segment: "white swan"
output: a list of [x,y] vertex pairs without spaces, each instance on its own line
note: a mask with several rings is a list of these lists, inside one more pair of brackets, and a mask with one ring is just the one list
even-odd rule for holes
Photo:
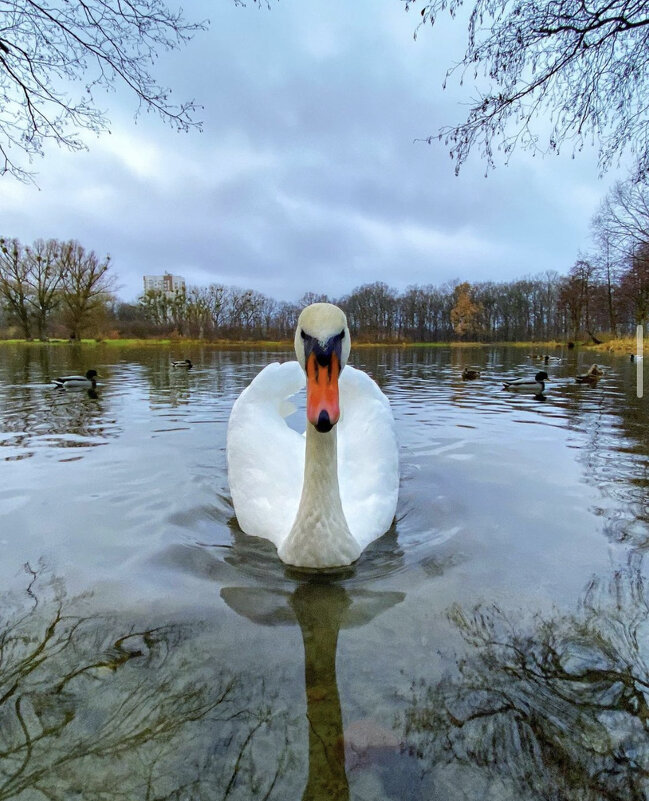
[[[330,303],[316,303],[301,311],[294,339],[298,362],[272,363],[262,370],[236,400],[230,416],[227,435],[228,479],[238,523],[247,534],[267,538],[277,546],[279,557],[287,564],[305,567],[322,568],[352,564],[370,542],[385,533],[394,519],[399,485],[398,450],[393,417],[388,400],[370,376],[346,364],[350,350],[350,337],[344,312]],[[290,428],[285,419],[295,408],[286,400],[306,384],[307,388],[307,422],[305,438]]]

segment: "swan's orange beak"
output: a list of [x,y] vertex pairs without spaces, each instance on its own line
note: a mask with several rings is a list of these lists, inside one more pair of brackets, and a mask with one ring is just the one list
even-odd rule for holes
[[327,432],[337,423],[340,415],[339,400],[338,379],[340,372],[340,362],[337,352],[332,352],[328,359],[319,358],[312,350],[306,361],[307,389],[307,420],[321,432]]

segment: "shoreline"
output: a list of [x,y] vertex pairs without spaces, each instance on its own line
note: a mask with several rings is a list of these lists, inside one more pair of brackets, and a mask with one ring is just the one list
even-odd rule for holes
[[[0,347],[10,345],[26,346],[30,347],[37,346],[110,347],[166,347],[183,349],[201,347],[206,347],[224,350],[250,348],[293,350],[293,340],[229,340],[223,339],[211,340],[183,338],[138,339],[131,338],[117,339],[88,339],[72,342],[66,339],[33,340],[17,339],[0,340]],[[533,350],[568,350],[567,342],[552,341],[499,341],[493,342],[457,341],[446,342],[409,342],[403,341],[381,342],[353,342],[354,349],[378,348],[449,348],[523,347]],[[598,344],[592,343],[575,343],[574,350],[583,349],[616,355],[634,353],[636,349],[636,337],[623,337]],[[649,339],[646,338],[648,351]]]

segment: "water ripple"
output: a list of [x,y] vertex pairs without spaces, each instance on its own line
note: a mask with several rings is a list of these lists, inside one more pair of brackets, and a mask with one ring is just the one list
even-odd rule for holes
[[[536,369],[517,348],[358,349],[351,360],[375,378],[392,401],[401,447],[402,479],[398,514],[393,530],[367,550],[346,581],[372,581],[442,559],[446,543],[470,538],[477,529],[497,532],[506,513],[509,527],[526,526],[541,536],[542,524],[528,517],[538,498],[554,493],[554,506],[571,514],[575,487],[586,485],[593,489],[582,512],[600,520],[603,533],[612,540],[644,548],[649,542],[649,447],[646,400],[635,399],[632,371],[613,356],[604,358],[605,377],[594,387],[575,384],[574,375],[588,367],[576,359],[551,365],[545,400],[504,391],[502,381],[534,373]],[[111,498],[136,516],[145,509],[151,523],[165,532],[182,531],[182,541],[227,550],[223,558],[258,577],[272,575],[277,558],[272,546],[262,547],[239,532],[231,517],[224,458],[225,429],[235,397],[270,360],[291,358],[288,352],[204,350],[193,371],[171,371],[169,351],[155,348],[127,351],[93,350],[80,364],[78,351],[6,348],[0,357],[0,458],[11,462],[55,457],[68,469],[87,460],[99,445],[110,445],[98,461]],[[101,376],[96,397],[54,390],[47,384],[51,374],[85,370],[91,357]],[[483,371],[477,381],[462,381],[462,367],[471,364]],[[288,423],[302,427],[303,403]],[[160,548],[179,536],[163,532]],[[215,496],[215,484],[222,487],[225,506]]]

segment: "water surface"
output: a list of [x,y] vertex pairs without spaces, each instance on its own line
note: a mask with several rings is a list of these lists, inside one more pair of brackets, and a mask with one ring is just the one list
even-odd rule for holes
[[[352,568],[311,577],[282,566],[272,545],[243,534],[236,524],[227,484],[224,443],[228,416],[235,397],[266,363],[293,358],[290,352],[214,349],[6,346],[0,348],[0,572],[4,589],[0,638],[0,799],[101,799],[113,784],[125,798],[186,799],[630,799],[648,795],[649,613],[644,556],[649,540],[649,404],[635,395],[635,369],[626,359],[597,355],[606,372],[596,387],[576,385],[574,375],[590,367],[591,354],[555,351],[546,401],[504,392],[500,379],[534,374],[539,366],[517,347],[357,349],[351,362],[373,375],[393,404],[401,450],[401,489],[395,524]],[[95,397],[51,388],[51,377],[93,367],[101,374]],[[190,357],[196,367],[188,372],[169,369],[170,358]],[[461,381],[466,364],[483,369],[478,381]],[[290,424],[303,425],[300,410]]]

